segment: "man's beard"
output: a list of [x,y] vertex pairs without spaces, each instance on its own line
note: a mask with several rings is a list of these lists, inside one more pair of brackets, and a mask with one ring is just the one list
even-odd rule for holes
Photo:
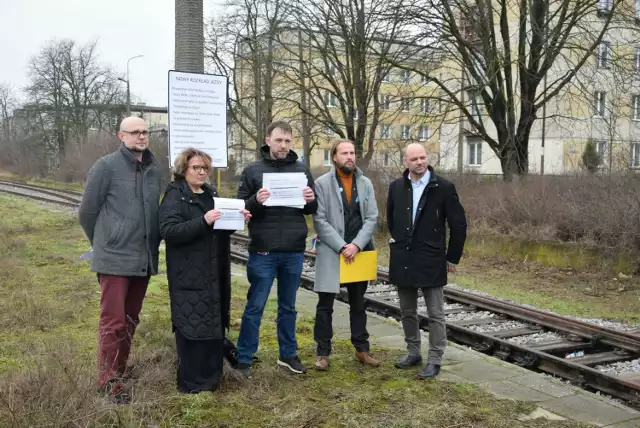
[[135,146],[129,149],[130,150],[133,152],[143,153],[147,151],[148,149],[148,147],[143,148],[145,149],[140,149]]
[[355,168],[354,166],[339,165],[338,167],[342,172],[346,174],[352,174]]

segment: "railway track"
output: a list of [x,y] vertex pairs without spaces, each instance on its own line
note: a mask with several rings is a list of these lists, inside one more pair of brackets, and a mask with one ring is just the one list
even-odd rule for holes
[[[585,389],[601,392],[622,400],[631,407],[640,408],[640,373],[613,375],[597,368],[640,359],[640,334],[608,328],[562,316],[545,311],[471,293],[452,286],[444,288],[446,325],[449,340],[469,346],[478,351],[537,372],[541,372],[557,376]],[[368,311],[399,320],[400,312],[397,293],[388,282],[388,273],[383,269],[379,269],[377,282],[372,282],[365,297]],[[81,193],[5,181],[0,181],[0,191],[63,205],[76,207],[80,203]],[[240,233],[233,233],[232,258],[235,263],[247,264],[248,235]],[[315,254],[306,252],[301,286],[312,290],[315,259]],[[419,306],[420,328],[428,331],[428,319],[424,306]],[[344,291],[337,297],[347,303],[347,295]]]
[[[469,346],[475,350],[534,371],[546,373],[559,377],[585,389],[604,393],[622,400],[631,407],[640,408],[640,372],[633,375],[611,375],[595,368],[599,366],[640,359],[640,335],[629,332],[611,329],[537,309],[514,304],[464,291],[447,285],[444,289],[446,323],[448,339],[454,342]],[[399,299],[393,286],[388,283],[388,273],[384,270],[378,270],[378,281],[372,282],[365,297],[367,310],[388,318],[400,319]],[[303,271],[301,286],[313,290],[313,267],[316,255],[306,252],[305,256],[307,265]],[[246,251],[236,248],[231,251],[234,262],[244,264],[248,261]],[[423,302],[419,302],[420,329],[428,330],[428,318]],[[234,240],[242,246],[248,245],[247,235],[233,234]],[[347,292],[343,290],[338,297],[342,302],[348,302]],[[528,337],[542,337],[542,340],[527,340]]]
[[54,189],[47,187],[6,180],[0,180],[0,193],[3,193],[27,197],[31,199],[47,202],[74,208],[78,206],[81,200],[82,194],[76,191],[60,189]]

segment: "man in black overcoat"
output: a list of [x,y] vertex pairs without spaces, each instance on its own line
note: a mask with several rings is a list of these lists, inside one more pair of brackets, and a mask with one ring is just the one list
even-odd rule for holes
[[[438,375],[447,340],[445,326],[443,288],[447,283],[447,272],[454,273],[461,258],[466,237],[467,223],[464,211],[453,183],[437,175],[429,164],[425,147],[413,142],[406,147],[403,162],[406,169],[402,176],[390,184],[388,196],[387,221],[391,236],[389,272],[390,282],[397,286],[401,310],[401,319],[407,345],[408,355],[396,363],[396,367],[403,369],[422,364],[421,341],[417,312],[418,290],[422,291],[426,304],[429,321],[429,350],[426,365],[417,376],[422,379],[433,378]],[[445,224],[449,227],[449,241],[447,246]]]

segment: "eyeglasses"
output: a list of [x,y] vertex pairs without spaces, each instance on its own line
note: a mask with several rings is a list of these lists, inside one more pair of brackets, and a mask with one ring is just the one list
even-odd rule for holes
[[190,167],[197,173],[205,172],[209,172],[210,169],[209,166],[205,165],[194,165]]
[[143,137],[147,137],[149,135],[149,131],[147,130],[143,130],[141,131],[138,130],[134,131],[121,131],[129,134],[132,136],[138,138],[141,134]]

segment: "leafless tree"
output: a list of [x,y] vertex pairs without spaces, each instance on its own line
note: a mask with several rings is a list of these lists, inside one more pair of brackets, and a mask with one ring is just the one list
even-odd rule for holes
[[423,45],[423,50],[428,56],[440,58],[440,64],[428,70],[409,67],[391,58],[391,64],[423,74],[437,85],[444,95],[455,107],[468,135],[480,138],[487,142],[500,160],[504,177],[508,180],[528,173],[529,136],[534,122],[547,104],[557,96],[574,79],[586,62],[590,60],[604,35],[615,28],[629,27],[633,21],[621,0],[501,0],[497,1],[475,0],[416,0],[408,8],[388,10],[391,16],[401,15],[418,29],[406,38],[410,42]]
[[13,110],[17,107],[18,103],[14,89],[7,83],[0,83],[0,139],[1,139],[7,142],[14,140],[15,132],[12,119]]
[[390,17],[386,12],[389,8],[401,9],[410,5],[406,0],[383,0],[340,2],[325,0],[318,2],[300,2],[288,0],[287,9],[292,14],[295,25],[284,28],[278,33],[279,45],[287,51],[290,67],[285,75],[289,80],[289,85],[298,89],[292,93],[294,98],[289,99],[308,119],[308,123],[328,129],[342,138],[347,138],[355,141],[357,155],[365,168],[375,153],[375,142],[380,136],[378,131],[381,121],[398,119],[402,103],[409,102],[421,96],[416,94],[416,86],[403,78],[394,80],[389,59],[402,63],[416,64],[425,59],[416,56],[417,46],[402,42],[405,33],[409,30],[408,25],[399,14]]
[[29,62],[29,75],[30,81],[26,89],[26,93],[29,103],[23,108],[30,116],[32,124],[50,145],[49,149],[55,152],[59,158],[63,157],[67,144],[74,143],[82,144],[86,140],[89,130],[105,122],[112,123],[114,119],[114,105],[121,104],[124,98],[123,90],[118,83],[116,74],[109,68],[99,62],[96,41],[80,47],[73,40],[49,41],[38,55],[34,56]]
[[239,138],[235,137],[236,149],[244,150],[251,145],[258,151],[265,138],[265,130],[269,123],[275,119],[293,119],[285,107],[277,104],[277,100],[283,98],[287,88],[276,83],[280,69],[280,60],[274,46],[276,35],[286,18],[281,0],[228,0],[224,6],[225,12],[213,19],[207,27],[207,35],[205,45],[205,53],[212,72],[227,76],[229,80],[228,112],[231,125],[241,131]]

